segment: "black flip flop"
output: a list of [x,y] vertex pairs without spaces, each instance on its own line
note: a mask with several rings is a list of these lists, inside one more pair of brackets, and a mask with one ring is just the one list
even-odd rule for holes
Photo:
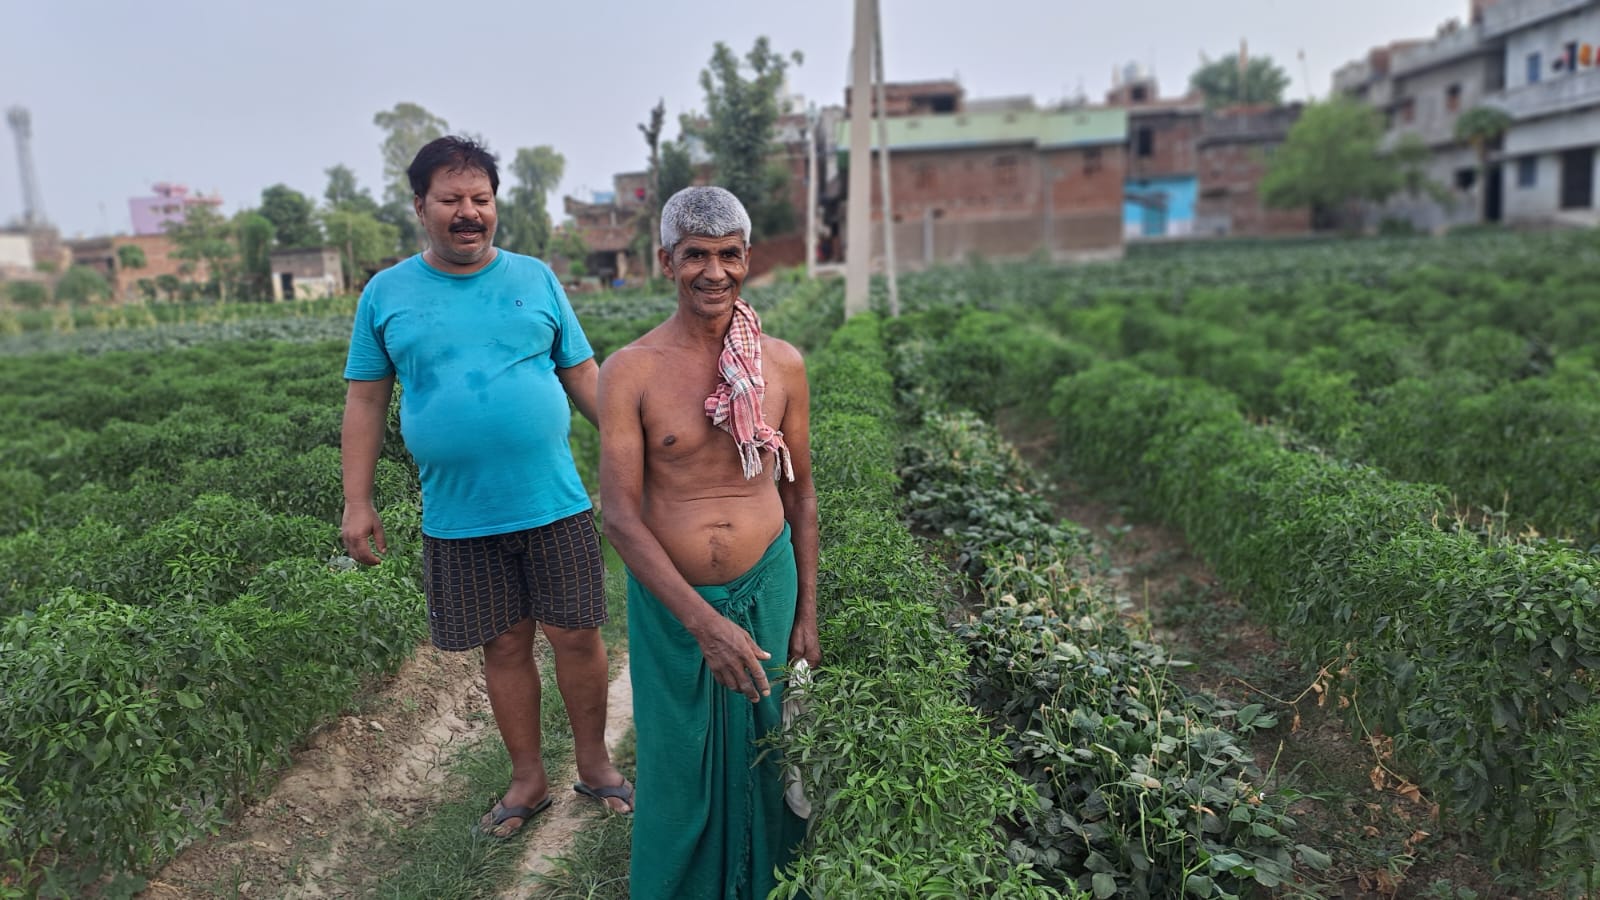
[[[488,828],[483,827],[481,820],[476,827],[479,832],[493,838],[504,840],[518,834],[531,819],[548,808],[554,800],[548,795],[534,806],[520,806],[510,807],[504,806],[501,800],[496,799],[490,812],[491,822]],[[511,818],[520,818],[522,821],[517,828],[505,835],[494,834],[494,830]]]
[[[634,803],[634,790],[632,785],[625,779],[621,784],[596,787],[592,787],[582,782],[574,783],[573,790],[578,794],[598,801],[607,810],[622,815],[632,814]],[[609,797],[621,800],[626,803],[629,808],[625,811],[613,810],[606,801]]]

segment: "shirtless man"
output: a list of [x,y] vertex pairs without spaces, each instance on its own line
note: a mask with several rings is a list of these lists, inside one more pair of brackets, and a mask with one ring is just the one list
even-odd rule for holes
[[756,743],[781,723],[781,682],[772,676],[781,661],[819,663],[815,600],[818,528],[809,452],[809,393],[802,356],[791,344],[760,334],[759,320],[738,293],[748,270],[750,219],[740,201],[721,187],[690,187],[670,198],[662,212],[660,262],[678,290],[678,308],[665,322],[607,359],[600,373],[601,505],[605,533],[629,569],[629,641],[638,753],[638,793],[629,889],[633,898],[766,897],[806,827],[784,804],[781,762]]

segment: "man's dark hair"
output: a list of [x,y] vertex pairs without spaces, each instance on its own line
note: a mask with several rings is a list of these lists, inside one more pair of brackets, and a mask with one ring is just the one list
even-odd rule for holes
[[495,156],[483,146],[469,139],[448,135],[432,141],[419,150],[406,172],[410,185],[416,197],[425,197],[435,172],[442,168],[450,172],[455,172],[473,169],[481,170],[488,176],[492,192],[497,193],[499,181]]

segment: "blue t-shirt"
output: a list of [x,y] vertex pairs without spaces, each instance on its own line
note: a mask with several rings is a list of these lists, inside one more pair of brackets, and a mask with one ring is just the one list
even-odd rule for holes
[[425,263],[420,253],[374,276],[359,299],[344,376],[350,380],[381,380],[393,374],[401,384],[400,423],[405,445],[418,464],[423,498],[423,533],[450,539],[500,534],[544,525],[592,507],[578,474],[568,444],[571,411],[555,369],[574,367],[594,355],[558,280],[544,262],[500,249],[487,267],[467,275],[447,274]]

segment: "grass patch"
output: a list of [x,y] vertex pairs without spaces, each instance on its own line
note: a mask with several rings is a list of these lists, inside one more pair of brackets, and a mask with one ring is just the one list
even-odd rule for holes
[[[381,854],[389,873],[376,888],[376,896],[398,900],[435,900],[442,897],[465,899],[495,897],[509,884],[522,857],[525,838],[543,825],[538,817],[526,825],[515,839],[502,840],[478,834],[474,827],[494,797],[498,797],[510,780],[510,760],[496,731],[489,729],[484,739],[464,749],[452,761],[446,796],[425,821],[392,834]],[[547,770],[554,774],[573,765],[573,741],[563,702],[555,681],[555,669],[548,645],[540,641],[542,751]],[[625,574],[620,558],[606,544],[607,592],[610,620],[602,629],[613,677],[627,654]],[[627,837],[621,840],[622,896],[626,896]],[[630,748],[627,768],[617,761],[626,775],[632,771]],[[622,817],[596,817],[603,821]]]
[[[570,854],[556,858],[554,871],[548,875],[537,877],[530,896],[539,900],[626,900],[629,896],[628,866],[630,858],[632,817],[609,815],[596,812],[591,823],[576,835]],[[633,734],[631,730],[626,741],[631,747]],[[617,759],[618,768],[623,768],[623,760]],[[632,769],[631,753],[627,768]]]

